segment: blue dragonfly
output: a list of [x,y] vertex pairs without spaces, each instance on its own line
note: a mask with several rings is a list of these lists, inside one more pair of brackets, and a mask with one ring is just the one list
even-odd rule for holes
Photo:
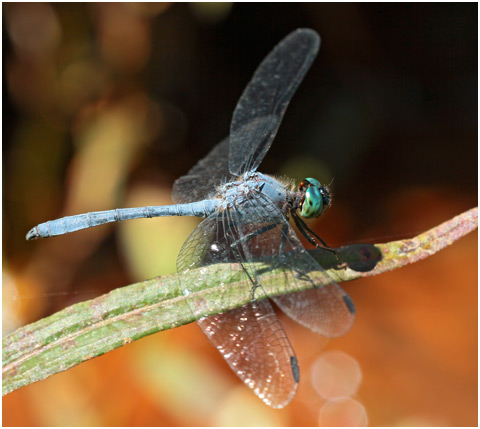
[[[318,247],[326,244],[309,229],[303,219],[318,218],[332,202],[328,188],[312,178],[305,179],[296,191],[292,183],[286,183],[256,171],[276,135],[289,102],[317,54],[320,43],[319,35],[311,29],[297,29],[284,38],[267,56],[257,69],[236,105],[230,127],[230,134],[184,176],[175,181],[173,188],[173,205],[110,210],[70,216],[40,224],[27,233],[28,240],[59,235],[106,223],[130,219],[169,216],[195,216],[205,218],[183,244],[177,260],[179,279],[185,299],[199,326],[240,379],[270,407],[281,408],[288,404],[295,394],[299,381],[299,371],[297,359],[269,299],[257,299],[258,291],[268,280],[269,270],[259,269],[259,257],[270,261],[272,268],[285,274],[275,278],[288,283],[293,293],[272,298],[276,305],[295,321],[324,336],[333,337],[346,333],[353,323],[355,310],[351,300],[305,249],[289,222],[290,218],[310,243]],[[220,314],[211,315],[212,299],[222,299],[225,306],[234,301],[233,293],[227,287],[220,298],[198,293],[207,285],[213,287],[219,278],[211,271],[220,266],[236,270],[239,280],[251,285],[251,300],[248,304]],[[315,272],[315,281],[308,275]]]

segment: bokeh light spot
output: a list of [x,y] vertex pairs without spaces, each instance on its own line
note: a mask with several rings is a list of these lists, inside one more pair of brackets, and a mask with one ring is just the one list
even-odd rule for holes
[[367,426],[368,422],[367,414],[364,406],[354,399],[348,398],[337,400],[332,400],[325,403],[320,410],[319,419],[319,425],[325,427],[363,427]]
[[61,39],[61,31],[57,16],[51,5],[36,3],[25,3],[23,4],[14,4],[7,8],[6,13],[6,22],[7,30],[16,49],[19,54],[26,57],[34,56],[35,57],[44,55],[53,52],[58,46]]
[[361,370],[359,365],[355,359],[345,353],[338,351],[329,351],[322,354],[313,364],[311,368],[311,380],[312,384],[319,395],[326,399],[334,399],[355,394],[361,382],[362,376]]

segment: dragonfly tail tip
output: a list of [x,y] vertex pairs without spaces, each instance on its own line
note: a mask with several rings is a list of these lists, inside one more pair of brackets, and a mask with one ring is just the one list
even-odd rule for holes
[[36,227],[34,228],[32,228],[26,235],[26,240],[32,240],[36,239],[40,237],[40,235],[38,232]]

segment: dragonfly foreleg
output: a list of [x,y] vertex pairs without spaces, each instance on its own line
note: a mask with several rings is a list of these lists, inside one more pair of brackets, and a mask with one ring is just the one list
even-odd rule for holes
[[329,246],[325,241],[309,228],[307,224],[300,218],[299,218],[297,214],[293,213],[292,212],[292,216],[296,225],[301,232],[304,236],[310,243],[316,247],[321,247],[311,236],[311,235],[320,241],[324,249],[333,253],[336,254],[336,251]]

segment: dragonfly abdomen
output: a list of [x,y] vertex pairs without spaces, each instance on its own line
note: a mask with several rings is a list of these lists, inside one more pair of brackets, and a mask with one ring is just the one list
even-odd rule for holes
[[183,204],[160,206],[150,206],[137,208],[117,209],[105,211],[92,212],[83,214],[65,217],[40,224],[30,230],[26,235],[27,240],[50,237],[64,234],[108,223],[132,219],[171,216],[185,216],[206,217],[218,207],[218,200],[205,200],[198,202]]

